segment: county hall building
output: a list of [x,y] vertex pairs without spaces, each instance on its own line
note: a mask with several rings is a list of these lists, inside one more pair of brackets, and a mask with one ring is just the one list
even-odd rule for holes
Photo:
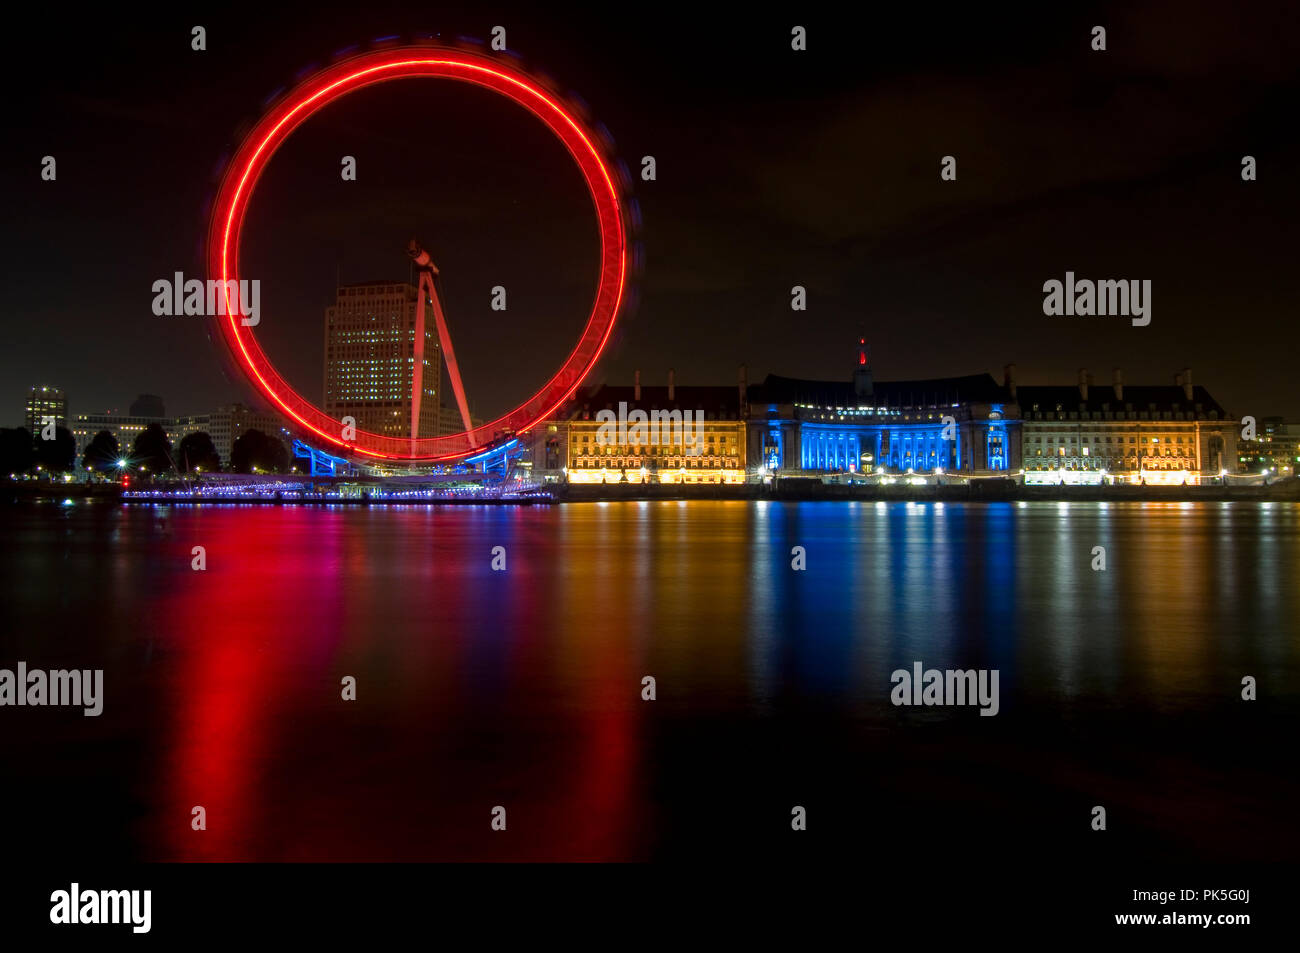
[[998,474],[1021,469],[1021,432],[1017,405],[1006,387],[987,373],[958,377],[876,382],[867,356],[865,340],[859,339],[852,379],[837,381],[811,380],[769,375],[762,383],[748,389],[746,405],[749,470],[766,475],[932,471]]
[[[875,381],[863,339],[859,339],[852,373],[842,380],[814,380],[771,375],[751,386],[742,365],[735,386],[677,386],[670,371],[667,387],[641,386],[639,370],[632,385],[583,388],[560,415],[543,426],[534,443],[533,468],[537,477],[579,483],[742,483],[790,476],[891,481],[900,475],[913,481],[1003,476],[1028,483],[1205,483],[1236,471],[1238,423],[1184,368],[1171,385],[1125,386],[1120,370],[1109,387],[1095,387],[1085,369],[1076,385],[1020,386],[1014,364],[1006,365],[1001,383],[990,374],[894,381]],[[694,413],[697,446],[692,454],[675,434],[627,426],[627,421]]]

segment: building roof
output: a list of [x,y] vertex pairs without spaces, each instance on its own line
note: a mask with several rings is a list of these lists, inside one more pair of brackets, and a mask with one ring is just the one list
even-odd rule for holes
[[[1015,397],[989,373],[957,377],[873,382],[871,397],[859,398],[853,381],[810,380],[771,375],[746,389],[749,404],[794,404],[818,407],[942,408],[958,404],[987,403],[1018,404],[1024,417],[1037,403],[1039,412],[1072,412],[1126,411],[1183,412],[1228,419],[1228,413],[1203,386],[1194,386],[1191,402],[1180,385],[1124,385],[1124,400],[1118,401],[1111,386],[1090,384],[1088,401],[1083,401],[1077,385],[1050,386],[1019,385]],[[635,400],[635,386],[601,385],[580,389],[564,416],[577,417],[607,409],[617,411],[620,402],[625,402],[629,410],[703,410],[710,419],[737,419],[740,412],[739,386],[675,386],[673,400],[669,401],[667,386],[641,386],[641,400]]]
[[620,402],[626,402],[628,410],[681,410],[704,411],[708,419],[739,419],[740,403],[738,385],[724,386],[675,386],[673,400],[668,399],[668,386],[641,386],[641,400],[635,399],[635,386],[602,385],[581,391],[575,396],[570,416],[581,416],[585,411],[594,416],[596,412],[607,409],[617,411]]
[[1203,386],[1192,386],[1192,400],[1188,400],[1183,388],[1178,385],[1123,385],[1123,400],[1117,399],[1113,386],[1090,384],[1088,394],[1088,401],[1083,401],[1078,385],[1018,386],[1016,399],[1024,415],[1035,411],[1036,404],[1038,412],[1055,412],[1059,403],[1061,412],[1075,412],[1122,411],[1191,412],[1206,416],[1215,413],[1224,420],[1230,415]]
[[1008,392],[988,373],[958,377],[895,381],[873,381],[871,397],[858,397],[853,381],[824,381],[800,379],[770,375],[760,384],[749,387],[748,398],[750,403],[799,404],[823,407],[945,407],[961,403],[1011,402]]

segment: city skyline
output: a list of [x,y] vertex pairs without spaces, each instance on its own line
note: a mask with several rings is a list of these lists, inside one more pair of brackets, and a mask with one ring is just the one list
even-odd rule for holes
[[[583,385],[555,414],[519,435],[528,449],[530,474],[546,482],[607,483],[612,472],[618,481],[744,484],[762,480],[765,473],[926,473],[1019,475],[1026,484],[1129,481],[1160,484],[1213,483],[1226,474],[1287,477],[1300,465],[1300,425],[1275,415],[1238,421],[1186,367],[1169,384],[1127,381],[1120,367],[1104,382],[1082,368],[1074,384],[1022,385],[1016,365],[1005,365],[1000,383],[989,374],[907,381],[876,380],[865,339],[859,339],[851,373],[827,382],[770,375],[752,385],[742,364],[735,385],[679,384],[671,370],[665,387],[644,379],[638,369],[630,385]],[[56,400],[75,439],[77,460],[99,430],[112,431],[124,451],[148,424],[160,423],[175,446],[187,433],[208,432],[224,464],[239,431],[254,428],[288,442],[311,435],[284,418],[235,403],[206,414],[165,416],[165,403],[159,395],[139,394],[127,415],[68,414],[65,392],[49,385],[32,388],[26,416]],[[390,307],[395,286],[360,285],[355,290],[371,305]],[[648,437],[633,425],[637,446],[628,446],[629,411],[655,421]],[[677,413],[676,436],[658,434],[660,410]],[[457,412],[444,406],[439,417],[445,433],[461,429]],[[608,438],[606,420],[617,420],[617,438]],[[680,430],[682,411],[687,411],[685,443]],[[692,437],[691,412],[697,419]]]

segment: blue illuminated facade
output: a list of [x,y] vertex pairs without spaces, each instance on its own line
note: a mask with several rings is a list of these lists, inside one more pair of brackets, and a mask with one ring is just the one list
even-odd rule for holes
[[875,382],[862,345],[852,381],[818,381],[769,376],[763,383],[749,388],[747,401],[749,462],[751,470],[791,474],[935,471],[978,473],[1008,471],[1021,467],[1019,411],[1014,398],[988,374],[913,381]]

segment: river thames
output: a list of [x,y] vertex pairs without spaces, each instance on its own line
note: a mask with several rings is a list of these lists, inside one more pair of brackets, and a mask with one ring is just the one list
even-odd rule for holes
[[[104,669],[103,714],[42,706],[0,708],[0,768],[8,855],[121,860],[612,860],[853,856],[879,866],[894,857],[958,856],[976,872],[996,864],[1107,864],[1146,860],[1279,861],[1297,856],[1295,721],[1300,686],[1300,505],[1285,503],[799,503],[658,501],[523,507],[32,504],[0,509],[4,590],[0,667]],[[997,670],[1001,699],[993,718],[970,706],[894,706],[891,672],[924,668]],[[791,831],[793,808],[806,810],[807,831]],[[1092,830],[1093,807],[1105,807],[1107,831]],[[491,829],[493,808],[506,808],[506,831]],[[1255,678],[1257,700],[1242,700],[1243,678]],[[207,830],[192,829],[193,808],[203,807]],[[356,700],[342,698],[346,677],[355,678]]]

